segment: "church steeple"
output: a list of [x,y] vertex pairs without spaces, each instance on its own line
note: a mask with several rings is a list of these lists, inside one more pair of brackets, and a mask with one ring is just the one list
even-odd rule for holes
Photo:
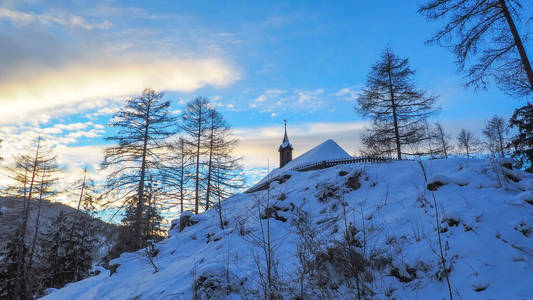
[[278,150],[280,154],[280,168],[284,166],[289,162],[292,160],[292,152],[293,148],[291,144],[290,143],[287,133],[287,122],[288,121],[284,120],[284,137],[282,143],[279,148]]

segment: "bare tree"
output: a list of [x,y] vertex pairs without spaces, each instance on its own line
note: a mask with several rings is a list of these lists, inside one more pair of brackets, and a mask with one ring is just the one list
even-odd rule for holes
[[166,186],[164,193],[170,200],[170,206],[179,206],[181,214],[185,209],[185,207],[188,203],[189,197],[187,189],[191,178],[191,169],[194,159],[192,151],[190,146],[187,142],[184,137],[179,137],[170,143],[169,152],[165,154],[169,156],[165,161],[164,174],[163,178],[164,182],[162,184]]
[[[424,121],[435,112],[436,96],[427,96],[425,91],[416,88],[413,83],[413,78],[415,71],[408,66],[408,59],[397,57],[390,48],[386,48],[378,62],[373,65],[368,75],[366,86],[359,98],[357,110],[365,117],[370,117],[373,121],[372,127],[363,138],[363,143],[372,149],[393,144],[398,159],[402,159],[402,145],[419,142],[425,138],[424,131]],[[385,148],[381,152],[390,153],[391,149]]]
[[457,138],[458,146],[460,150],[461,148],[469,159],[471,155],[471,154],[479,151],[480,142],[479,141],[471,132],[465,129],[462,129],[459,134]]
[[505,157],[506,137],[509,131],[509,129],[505,121],[502,117],[496,115],[487,122],[484,130],[483,131],[489,151],[494,155],[498,155],[501,157]]
[[[15,165],[8,168],[8,176],[14,183],[7,188],[7,194],[23,201],[21,216],[17,221],[16,230],[11,239],[8,253],[4,254],[5,258],[9,258],[8,262],[4,261],[0,269],[1,278],[5,273],[9,279],[0,284],[0,296],[6,292],[16,298],[24,299],[28,298],[40,289],[38,273],[34,272],[34,257],[38,244],[42,201],[50,199],[56,192],[53,187],[57,180],[57,167],[55,163],[55,158],[49,150],[43,150],[42,139],[38,138],[34,147],[29,149],[27,154],[23,154],[15,158]],[[36,209],[33,231],[30,230],[30,213]],[[37,208],[31,206],[37,200]]]
[[210,206],[210,200],[213,196],[217,197],[219,201],[235,192],[238,188],[242,187],[243,178],[241,174],[242,169],[239,163],[240,158],[232,156],[232,152],[238,143],[237,139],[231,135],[231,131],[229,126],[221,114],[213,108],[209,113],[209,133],[206,138],[205,145],[208,158],[206,165],[206,190],[205,195],[206,211]]
[[115,135],[107,137],[106,141],[117,142],[117,146],[106,148],[102,168],[110,170],[106,185],[109,194],[114,193],[121,202],[120,206],[124,207],[127,201],[136,200],[136,219],[133,225],[138,248],[143,248],[144,242],[142,236],[143,213],[145,209],[145,182],[150,175],[156,181],[162,174],[162,153],[167,147],[166,139],[174,132],[174,119],[169,112],[170,101],[162,101],[163,94],[150,89],[145,89],[140,96],[131,98],[120,111],[116,113],[109,126],[117,130]]
[[182,129],[190,138],[186,140],[190,146],[194,148],[193,152],[195,159],[194,182],[194,211],[197,215],[199,211],[200,192],[201,186],[201,166],[200,162],[201,156],[205,153],[205,149],[202,146],[202,142],[209,129],[209,123],[207,122],[208,116],[210,110],[209,105],[209,101],[207,98],[197,97],[187,104],[187,106],[182,115]]
[[[502,89],[513,94],[522,95],[530,95],[533,91],[533,72],[523,42],[524,36],[520,36],[514,20],[520,20],[521,12],[523,8],[519,0],[431,0],[419,7],[419,13],[426,15],[429,20],[436,20],[445,19],[448,23],[432,37],[429,43],[438,43],[445,42],[445,46],[450,46],[457,58],[458,67],[461,72],[466,72],[468,79],[465,85],[477,88],[486,88],[488,78],[492,78]],[[446,43],[453,40],[451,44]]]
[[453,148],[453,146],[450,142],[450,135],[446,133],[442,125],[438,122],[437,121],[434,125],[433,134],[436,138],[436,143],[439,154],[440,153],[446,158],[448,158],[448,154],[450,153]]

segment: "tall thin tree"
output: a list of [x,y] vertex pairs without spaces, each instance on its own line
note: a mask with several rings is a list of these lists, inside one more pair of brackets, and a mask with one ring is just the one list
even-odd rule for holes
[[106,185],[109,194],[113,192],[121,202],[121,208],[134,197],[136,202],[134,231],[138,241],[138,248],[142,248],[144,244],[142,237],[143,212],[145,208],[145,181],[150,176],[155,179],[161,175],[162,163],[161,154],[167,146],[166,139],[174,133],[174,117],[169,113],[170,102],[162,99],[164,93],[158,93],[151,89],[145,89],[140,96],[129,99],[123,109],[116,113],[109,126],[116,130],[115,134],[105,139],[119,145],[109,147],[105,151],[102,167],[110,170]]
[[[425,137],[424,130],[424,121],[436,111],[435,107],[437,99],[435,96],[427,96],[426,92],[414,86],[413,79],[415,71],[410,68],[406,58],[401,58],[394,54],[390,48],[386,48],[378,62],[373,65],[368,75],[366,86],[357,100],[358,104],[357,110],[365,117],[370,117],[373,122],[372,127],[363,142],[374,147],[381,145],[388,145],[393,144],[398,159],[402,159],[402,145],[420,142]],[[384,152],[388,152],[391,150],[386,148]]]
[[210,109],[209,99],[202,97],[197,97],[188,103],[182,115],[182,124],[181,126],[183,130],[188,136],[187,142],[193,149],[193,154],[195,158],[194,165],[195,163],[194,178],[194,212],[198,214],[199,210],[201,183],[201,156],[205,153],[205,149],[202,144],[206,134],[209,129],[208,117]]

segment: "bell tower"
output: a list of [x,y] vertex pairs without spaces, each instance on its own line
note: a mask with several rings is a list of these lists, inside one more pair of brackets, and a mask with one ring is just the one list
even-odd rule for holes
[[285,131],[283,141],[281,145],[279,147],[278,151],[280,154],[280,168],[281,168],[286,165],[286,164],[292,160],[292,153],[293,147],[290,143],[287,134],[287,122],[288,121],[284,120],[284,125]]

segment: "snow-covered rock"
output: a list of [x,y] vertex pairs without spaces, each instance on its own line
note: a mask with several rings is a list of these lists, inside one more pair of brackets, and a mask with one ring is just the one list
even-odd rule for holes
[[[287,299],[300,295],[301,261],[312,262],[306,267],[317,272],[313,276],[306,274],[303,290],[308,299],[319,299],[326,294],[333,299],[353,299],[356,286],[351,275],[355,274],[369,299],[448,299],[448,289],[439,254],[437,227],[441,232],[442,246],[454,299],[530,299],[533,291],[533,202],[529,202],[533,191],[533,175],[515,171],[507,174],[499,161],[465,159],[422,161],[427,177],[426,182],[420,163],[415,161],[395,161],[390,163],[341,165],[321,170],[291,173],[291,177],[283,183],[274,182],[268,190],[233,196],[222,203],[224,229],[215,208],[198,216],[197,223],[182,230],[175,226],[170,237],[157,244],[158,255],[153,259],[159,270],[156,274],[144,251],[124,254],[109,264],[120,264],[113,275],[105,269],[95,276],[52,292],[44,299],[194,299],[253,299],[262,298],[262,280],[265,270],[265,257],[261,238],[269,228],[276,270],[276,293]],[[361,263],[355,267],[344,263],[346,245],[356,251],[349,256]],[[303,248],[304,235],[310,242],[313,250],[303,257],[296,251]],[[359,185],[348,184],[348,179],[357,177]]]

